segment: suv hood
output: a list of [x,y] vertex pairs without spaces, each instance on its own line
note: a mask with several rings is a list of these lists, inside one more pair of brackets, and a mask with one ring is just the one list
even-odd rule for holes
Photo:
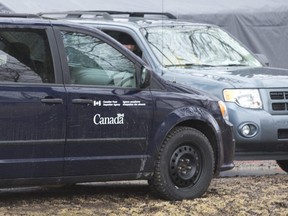
[[288,87],[288,69],[283,69],[267,67],[241,67],[205,67],[199,69],[191,68],[169,68],[169,72],[161,74],[165,77],[173,81],[180,82],[186,85],[191,81],[193,82],[191,83],[200,82],[203,84],[209,82],[208,80],[219,83],[220,82],[227,87],[242,88],[269,88]]

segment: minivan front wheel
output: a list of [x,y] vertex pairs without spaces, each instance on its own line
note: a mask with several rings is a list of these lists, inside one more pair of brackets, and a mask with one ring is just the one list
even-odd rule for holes
[[169,200],[174,200],[191,199],[199,197],[207,190],[213,177],[214,163],[214,156],[212,148],[208,139],[203,133],[195,129],[187,127],[177,127],[171,131],[166,138],[160,149],[156,163],[153,177],[149,182],[153,190],[157,192],[162,198]]
[[284,171],[288,173],[288,160],[276,160],[277,163],[280,168]]

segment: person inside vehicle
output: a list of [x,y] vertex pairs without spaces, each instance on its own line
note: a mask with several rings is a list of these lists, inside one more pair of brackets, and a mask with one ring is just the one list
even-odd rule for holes
[[128,49],[138,56],[141,57],[142,54],[133,38],[129,35],[125,33],[121,33],[118,38],[118,41]]

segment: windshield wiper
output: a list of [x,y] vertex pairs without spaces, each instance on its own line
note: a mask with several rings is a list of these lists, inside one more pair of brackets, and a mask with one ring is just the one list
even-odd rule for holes
[[233,63],[229,64],[217,65],[217,66],[223,67],[227,67],[240,66],[250,66],[246,64],[242,64]]
[[203,64],[196,64],[192,63],[189,63],[185,64],[179,64],[169,65],[165,65],[165,67],[215,67],[218,65]]

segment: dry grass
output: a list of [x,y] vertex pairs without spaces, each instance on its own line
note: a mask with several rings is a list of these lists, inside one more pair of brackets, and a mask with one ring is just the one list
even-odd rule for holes
[[156,215],[160,216],[173,215],[239,215],[279,215],[288,216],[288,177],[285,173],[276,175],[236,177],[223,177],[214,179],[205,195],[199,199],[171,202],[161,200],[151,194],[145,182],[103,184],[88,184],[78,185],[68,188],[34,188],[12,189],[2,189],[0,192],[0,215],[64,215],[113,215],[117,216],[122,215]]

